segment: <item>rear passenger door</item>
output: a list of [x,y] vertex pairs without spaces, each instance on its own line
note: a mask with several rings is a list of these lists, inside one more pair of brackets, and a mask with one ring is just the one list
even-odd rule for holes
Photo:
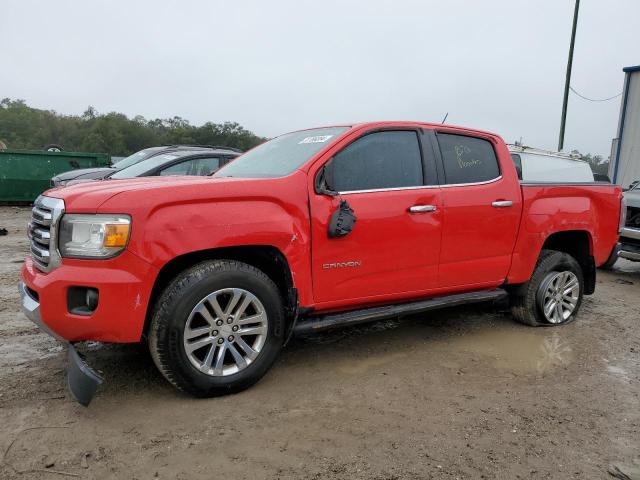
[[441,288],[476,286],[483,287],[501,284],[508,273],[520,219],[521,203],[520,186],[512,166],[505,178],[502,170],[511,165],[501,165],[496,153],[497,141],[490,137],[482,137],[448,131],[435,133],[432,138],[436,143],[442,182],[443,212],[442,242],[438,283]]
[[[421,295],[436,287],[441,228],[441,202],[433,151],[428,138],[425,154],[421,148],[422,131],[414,130],[386,130],[366,133],[336,153],[327,165],[326,174],[337,196],[322,195],[314,191],[310,192],[312,231],[312,265],[314,296],[318,303],[340,302],[344,306],[344,300],[369,300],[373,302]],[[346,201],[353,210],[357,219],[352,232],[341,238],[328,238],[329,220],[342,201]]]

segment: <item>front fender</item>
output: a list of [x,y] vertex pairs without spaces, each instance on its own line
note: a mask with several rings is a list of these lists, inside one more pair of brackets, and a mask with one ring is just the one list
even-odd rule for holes
[[[143,197],[138,191],[123,192],[99,207],[101,212],[128,213],[132,216],[132,233],[127,249],[159,270],[174,258],[190,253],[225,247],[250,246],[271,246],[277,248],[285,257],[291,269],[294,284],[303,295],[311,296],[310,271],[310,238],[308,212],[308,196],[306,188],[306,175],[302,172],[296,172],[290,176],[278,179],[261,179],[243,181],[215,182],[204,184],[197,189],[185,187],[179,184],[174,188],[145,190]],[[300,300],[312,304],[311,298],[304,297]]]
[[164,205],[154,209],[145,220],[144,229],[132,237],[131,250],[153,265],[159,268],[174,258],[195,251],[232,246],[269,245],[276,247],[291,261],[298,251],[304,248],[307,238],[303,225],[280,204],[269,200],[239,199],[235,200]]

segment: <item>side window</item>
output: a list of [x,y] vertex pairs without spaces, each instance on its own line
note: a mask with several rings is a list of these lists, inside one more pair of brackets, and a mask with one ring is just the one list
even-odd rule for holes
[[522,163],[521,156],[518,154],[513,153],[512,152],[511,157],[515,165],[519,180],[522,180]]
[[368,134],[356,140],[334,156],[331,166],[332,187],[339,192],[418,186],[423,185],[422,163],[419,142],[415,131],[385,131]]
[[446,184],[457,184],[474,183],[492,180],[500,176],[500,171],[497,158],[492,145],[489,141],[475,137],[451,134],[438,133],[437,136],[443,160]]
[[220,167],[220,157],[212,157],[210,158],[198,158],[184,161],[184,162],[168,167],[160,171],[160,176],[190,175],[191,176],[203,176],[208,175]]
[[230,162],[236,158],[236,156],[225,156],[220,159],[220,167],[224,166],[225,165]]

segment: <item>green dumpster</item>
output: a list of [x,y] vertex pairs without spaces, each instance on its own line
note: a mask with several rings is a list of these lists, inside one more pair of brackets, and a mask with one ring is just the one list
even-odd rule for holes
[[51,178],[57,174],[76,169],[85,168],[106,167],[111,164],[109,154],[100,153],[60,152],[21,150],[10,150],[0,150],[0,204],[15,203],[30,203],[39,195],[50,187]]

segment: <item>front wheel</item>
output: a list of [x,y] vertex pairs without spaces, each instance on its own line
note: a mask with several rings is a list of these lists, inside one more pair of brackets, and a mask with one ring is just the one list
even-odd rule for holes
[[229,260],[216,260],[201,263],[186,270],[168,285],[156,303],[149,331],[149,345],[154,362],[166,379],[179,389],[198,397],[208,397],[241,391],[256,383],[268,370],[281,350],[284,338],[285,320],[281,298],[277,287],[263,272],[247,264]]
[[530,281],[520,286],[511,295],[511,313],[517,321],[532,326],[555,326],[569,323],[575,319],[582,302],[584,289],[584,283],[582,269],[576,260],[568,254],[562,252],[550,250],[543,250]]

